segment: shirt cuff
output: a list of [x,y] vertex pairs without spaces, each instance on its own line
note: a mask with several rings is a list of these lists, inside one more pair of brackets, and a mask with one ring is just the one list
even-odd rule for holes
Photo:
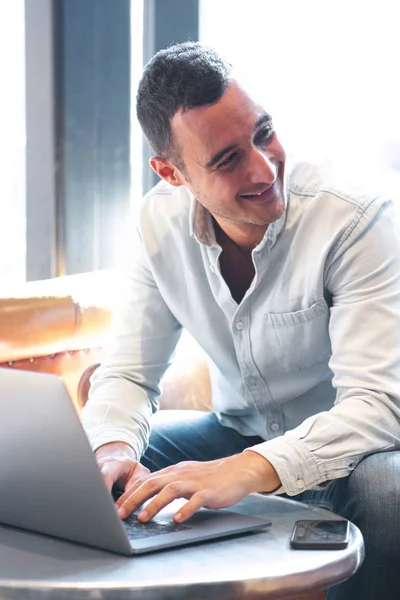
[[130,446],[134,451],[136,460],[140,461],[143,449],[135,436],[132,435],[132,432],[123,428],[110,428],[108,426],[100,429],[96,429],[96,433],[92,434],[87,429],[85,432],[88,438],[91,447],[94,452],[100,447],[109,443],[122,442]]
[[314,488],[328,479],[327,475],[324,470],[317,464],[312,454],[308,451],[303,442],[293,438],[288,439],[286,436],[281,436],[248,448],[248,449],[258,453],[271,463],[280,478],[282,487],[274,493],[285,493],[290,496],[294,496],[301,493],[306,490]]

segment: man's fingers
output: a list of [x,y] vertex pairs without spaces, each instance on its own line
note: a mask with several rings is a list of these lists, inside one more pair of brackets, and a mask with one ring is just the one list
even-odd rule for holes
[[165,478],[155,475],[142,478],[134,482],[130,489],[126,492],[118,499],[117,504],[118,511],[121,518],[126,518],[147,500],[158,493],[166,485]]
[[189,501],[181,507],[177,513],[173,517],[173,521],[180,523],[185,521],[201,508],[207,505],[208,501],[208,493],[204,490],[203,490],[192,495]]
[[117,504],[118,511],[121,518],[126,518],[134,511],[149,501],[145,508],[139,515],[139,519],[143,522],[149,521],[162,509],[177,498],[186,498],[190,501],[181,508],[174,516],[175,522],[184,521],[194,514],[200,507],[219,508],[229,506],[239,500],[251,491],[245,484],[249,476],[247,470],[243,468],[243,458],[240,456],[235,459],[238,463],[243,477],[238,482],[237,477],[233,475],[232,459],[213,461],[209,463],[181,463],[173,467],[169,467],[154,474],[145,474],[137,479],[136,472],[131,475],[129,489],[125,485],[125,493],[118,499]]
[[138,516],[139,520],[143,522],[146,522],[153,518],[156,514],[175,499],[189,497],[193,494],[197,486],[195,482],[185,481],[175,481],[168,484],[147,504],[145,508]]
[[125,489],[125,493],[133,491],[133,490],[141,485],[145,479],[147,477],[151,474],[149,470],[146,469],[146,472],[141,473],[141,472],[135,470],[134,474],[133,475],[128,481],[126,484]]
[[111,491],[114,484],[127,491],[134,485],[136,484],[136,480],[149,475],[150,471],[145,467],[136,461],[122,457],[122,460],[115,456],[107,456],[96,460],[98,460],[98,464],[108,489]]
[[[124,493],[119,497],[115,503],[120,515],[123,519],[130,515],[132,511],[136,509],[143,502],[134,503],[130,502],[130,498],[134,495],[136,496],[136,490],[140,488],[146,480],[150,473],[137,477],[137,479],[131,478],[125,487]],[[123,506],[124,508],[120,510]]]
[[173,517],[176,522],[183,522],[191,516],[200,508],[209,504],[212,493],[211,490],[198,490],[199,486],[197,481],[180,481],[166,482],[164,477],[154,477],[152,480],[144,481],[137,491],[126,497],[120,506],[119,513],[122,518],[125,518],[152,496],[155,496],[138,515],[138,519],[143,522],[149,521],[165,507],[177,498],[190,498],[189,502],[184,505]]
[[121,496],[119,504],[121,504],[139,488],[146,480],[150,475],[151,477],[151,472],[143,466],[143,470],[136,469],[131,477],[128,481],[125,487],[125,493]]

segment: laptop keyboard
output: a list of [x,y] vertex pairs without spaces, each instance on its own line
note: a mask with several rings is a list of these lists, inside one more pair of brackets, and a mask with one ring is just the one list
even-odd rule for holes
[[192,529],[189,525],[175,523],[168,521],[163,522],[161,521],[150,521],[147,523],[142,523],[138,521],[136,516],[134,515],[123,521],[123,522],[128,538],[132,540],[142,539],[154,536]]

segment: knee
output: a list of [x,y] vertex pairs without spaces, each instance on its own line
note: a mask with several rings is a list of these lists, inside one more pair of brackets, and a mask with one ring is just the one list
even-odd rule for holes
[[345,515],[361,529],[367,546],[375,546],[379,544],[380,548],[386,548],[389,554],[393,555],[393,550],[399,546],[398,542],[400,530],[400,520],[398,516],[398,506],[400,495],[400,452],[393,452],[375,454],[363,459],[348,478],[345,502]]
[[397,513],[397,505],[400,494],[400,452],[394,451],[395,452],[378,453],[367,457],[360,462],[348,479],[348,488],[350,493],[359,499],[359,508],[362,510],[366,508],[370,510],[376,510],[380,513],[387,511]]

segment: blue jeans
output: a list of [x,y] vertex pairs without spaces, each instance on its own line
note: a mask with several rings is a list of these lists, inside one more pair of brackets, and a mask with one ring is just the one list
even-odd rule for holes
[[[294,499],[324,507],[350,520],[359,527],[364,537],[366,553],[364,563],[355,575],[347,581],[330,589],[328,600],[398,600],[400,596],[400,452],[396,451],[371,455],[360,462],[349,477],[336,480],[324,491],[305,491]],[[186,460],[207,461],[239,453],[246,448],[262,441],[259,437],[242,436],[232,429],[220,425],[214,414],[194,411],[160,411],[155,417],[149,446],[141,462],[152,471]]]

